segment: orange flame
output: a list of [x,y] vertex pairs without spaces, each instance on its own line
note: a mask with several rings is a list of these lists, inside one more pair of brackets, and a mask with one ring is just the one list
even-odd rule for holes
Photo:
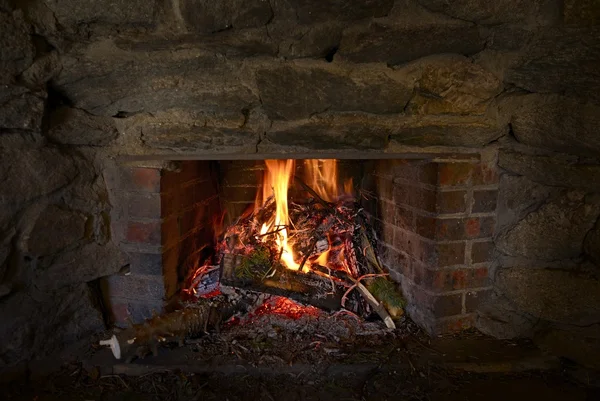
[[261,235],[270,231],[277,231],[276,236],[276,242],[281,250],[281,260],[284,265],[290,269],[295,270],[299,270],[300,264],[295,261],[294,252],[288,241],[288,232],[287,227],[289,223],[288,202],[288,190],[291,178],[294,172],[295,164],[294,160],[264,160],[267,168],[265,175],[263,186],[263,201],[267,199],[272,191],[276,204],[276,212],[274,217],[271,221],[264,223],[261,229]]
[[305,162],[305,179],[308,185],[312,187],[323,200],[330,202],[334,201],[338,194],[337,175],[338,177],[337,160],[333,159],[307,159]]

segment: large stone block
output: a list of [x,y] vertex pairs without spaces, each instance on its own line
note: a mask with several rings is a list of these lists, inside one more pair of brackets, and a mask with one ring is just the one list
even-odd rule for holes
[[394,0],[374,0],[360,1],[332,0],[287,0],[285,8],[289,7],[293,8],[296,17],[299,22],[305,24],[310,24],[316,22],[329,22],[333,20],[356,20],[365,18],[385,16],[391,9],[394,3]]
[[449,146],[482,147],[504,135],[508,132],[508,127],[499,124],[497,120],[483,116],[446,116],[442,115],[407,117],[404,122],[399,124],[390,133],[390,149],[396,146]]
[[600,25],[600,4],[595,0],[564,0],[563,13],[564,23],[568,25],[585,26],[596,26]]
[[56,88],[72,101],[73,106],[97,115],[113,116],[121,112],[133,113],[140,112],[154,113],[171,109],[180,109],[220,116],[241,115],[241,110],[258,103],[258,99],[242,81],[243,73],[240,62],[230,62],[219,55],[201,50],[185,49],[175,52],[168,49],[152,50],[144,49],[129,51],[119,49],[111,42],[99,42],[85,49],[82,54],[64,58],[62,71],[55,81]]
[[68,210],[55,206],[48,206],[39,216],[29,236],[28,243],[28,251],[32,254],[38,256],[42,256],[54,254],[74,244],[84,238],[85,230],[86,218],[78,212]]
[[600,201],[598,197],[588,196],[578,191],[571,191],[544,204],[498,236],[496,240],[497,249],[511,256],[520,256],[533,259],[548,261],[577,258],[581,255],[584,239],[587,233],[591,230],[600,214]]
[[254,153],[256,150],[256,145],[259,141],[259,134],[246,129],[240,129],[224,127],[187,125],[179,124],[175,125],[153,126],[144,129],[142,139],[145,144],[151,148],[156,149],[168,150],[178,152],[204,152],[213,154],[218,153]]
[[445,0],[418,0],[423,6],[433,11],[440,12],[455,18],[462,20],[471,21],[483,24],[499,24],[509,22],[518,22],[536,17],[541,19],[541,15],[548,14],[552,16],[558,16],[558,5],[553,4],[554,2],[546,0],[502,0],[493,2],[476,0],[461,0],[449,2]]
[[61,253],[52,258],[43,260],[41,264],[41,268],[37,270],[34,280],[39,288],[50,289],[55,289],[63,287],[92,281],[100,277],[108,276],[116,273],[126,264],[128,260],[125,254],[113,244],[109,242],[108,244],[102,245],[95,243],[90,243]]
[[106,145],[116,138],[118,132],[112,119],[108,117],[96,116],[90,114],[82,110],[65,107],[63,107],[50,114],[47,136],[54,142],[71,145],[98,146]]
[[411,101],[408,109],[415,114],[469,114],[481,115],[485,114],[490,101],[503,90],[503,84],[495,76],[467,58],[459,55],[443,55],[424,58],[398,70],[408,74],[411,69],[421,72],[417,82],[416,94]]
[[535,155],[529,154],[519,151],[507,149],[500,149],[498,163],[500,167],[517,174],[525,176],[531,180],[541,184],[552,186],[582,189],[594,192],[598,192],[600,187],[600,164],[579,163],[576,157],[561,154],[547,155]]
[[78,174],[75,162],[72,157],[63,153],[57,149],[52,148],[30,149],[19,149],[18,153],[14,149],[0,148],[0,180],[3,184],[0,190],[0,202],[11,204],[21,204],[38,197],[49,194],[69,184]]
[[506,133],[507,128],[497,126],[495,122],[484,117],[470,116],[421,116],[415,117],[399,115],[376,115],[364,113],[331,113],[327,112],[314,116],[310,119],[292,122],[275,122],[266,135],[266,141],[259,143],[259,149],[266,151],[278,151],[269,147],[273,144],[294,146],[307,150],[336,150],[345,149],[401,151],[404,146],[452,146],[481,147]]
[[43,117],[46,97],[46,91],[32,92],[22,87],[8,86],[0,87],[0,129],[8,130],[27,131],[40,131]]
[[29,28],[24,19],[21,11],[13,12],[0,12],[0,42],[0,84],[4,84],[8,83],[17,75],[27,68],[32,63],[35,52]]
[[519,176],[504,174],[500,177],[499,186],[497,216],[498,232],[502,232],[505,227],[514,225],[524,218],[530,211],[538,209],[557,189],[550,187],[541,185],[534,182],[523,176]]
[[569,359],[589,368],[600,369],[600,360],[597,355],[600,355],[600,323],[583,327],[562,325],[550,329],[538,335],[534,338],[534,342],[540,347],[556,355]]
[[94,23],[110,25],[135,26],[148,27],[154,24],[158,2],[154,0],[75,0],[71,1],[57,0],[45,0],[46,5],[52,10],[58,23],[65,27],[75,30],[81,25]]
[[391,114],[401,112],[412,95],[412,90],[407,82],[400,81],[383,69],[357,69],[353,71],[347,71],[326,67],[326,63],[304,66],[289,64],[273,69],[264,69],[256,71],[257,83],[264,108],[271,119],[285,119],[289,120],[306,118],[313,114],[326,111],[362,111],[375,114]]
[[600,102],[600,73],[597,67],[600,63],[600,27],[574,27],[570,26],[559,30],[549,30],[538,37],[522,50],[519,61],[505,73],[505,81],[532,92],[543,93],[558,93],[573,97],[596,102]]
[[366,25],[359,25],[351,27],[345,30],[342,39],[339,52],[342,57],[353,62],[383,62],[393,66],[430,55],[442,53],[455,53],[465,55],[471,55],[483,50],[484,42],[476,25],[460,21],[434,20],[422,20],[417,16],[406,21],[400,22],[381,20],[374,21]]
[[273,18],[273,11],[268,0],[228,0],[222,1],[200,0],[183,0],[179,2],[179,9],[189,31],[207,33],[213,33],[234,28],[244,28],[264,26]]
[[539,318],[528,315],[522,311],[506,297],[494,291],[490,298],[484,304],[479,307],[475,324],[476,328],[485,334],[501,339],[522,338],[532,337],[534,333],[536,324],[539,320]]
[[588,325],[600,322],[600,282],[598,278],[582,272],[557,269],[516,268],[505,268],[499,270],[496,277],[496,286],[515,306],[518,310],[545,320],[567,324]]
[[31,288],[0,300],[0,315],[3,323],[0,327],[0,369],[12,365],[34,358],[38,358],[55,353],[75,342],[105,329],[100,311],[95,308],[93,299],[88,285],[83,283],[77,285],[65,287],[58,290],[45,292],[39,289]]
[[504,100],[504,109],[510,114],[513,133],[519,142],[536,147],[549,149],[553,151],[591,156],[597,156],[600,152],[600,105],[564,96],[545,94],[530,94],[522,96],[516,96]]

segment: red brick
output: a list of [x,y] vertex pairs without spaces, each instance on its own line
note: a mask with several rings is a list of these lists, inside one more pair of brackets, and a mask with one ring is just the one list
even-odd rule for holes
[[442,192],[438,192],[437,197],[436,212],[441,213],[458,213],[466,211],[466,191],[446,191]]
[[394,221],[396,226],[402,228],[409,230],[414,230],[414,212],[410,210],[400,206],[396,206],[395,208]]
[[133,187],[132,189],[137,191],[158,192],[160,191],[161,177],[160,170],[153,168],[145,168],[140,167],[136,168],[131,168],[130,171]]
[[488,286],[489,282],[488,271],[487,267],[481,267],[479,268],[464,268],[452,269],[430,270],[426,270],[424,285],[433,292],[444,292],[472,288],[479,288]]
[[467,312],[474,312],[488,299],[491,294],[491,290],[483,290],[481,291],[470,291],[465,294],[465,306]]
[[127,228],[127,233],[126,237],[128,242],[156,245],[161,245],[161,223],[159,219],[155,221],[147,222],[129,221]]
[[130,254],[130,273],[136,275],[140,274],[147,275],[155,275],[162,276],[162,254],[131,253]]
[[153,218],[161,218],[161,206],[160,195],[156,193],[132,193],[129,196],[128,205],[129,217]]
[[485,241],[481,242],[472,242],[471,259],[471,263],[478,263],[487,262],[491,260],[494,247],[493,241]]
[[493,212],[496,210],[497,196],[498,194],[496,190],[485,190],[483,191],[474,191],[473,196],[473,200],[472,213],[478,213]]
[[103,278],[101,285],[104,294],[110,298],[116,297],[123,299],[135,300],[162,301],[165,294],[163,277],[155,275],[114,275]]
[[436,221],[436,234],[434,238],[442,240],[461,240],[466,238],[465,233],[465,219],[443,219]]
[[455,186],[464,185],[470,182],[471,176],[475,165],[468,163],[439,163],[439,174],[438,181],[441,186]]
[[467,237],[471,238],[478,237],[480,234],[480,220],[477,218],[472,218],[465,221],[465,232],[467,236]]
[[489,185],[498,183],[499,179],[498,171],[495,165],[479,164],[475,166],[472,176],[472,181],[473,185]]
[[421,183],[436,185],[438,178],[438,167],[439,167],[437,163],[427,163],[419,166],[418,178]]
[[416,232],[423,237],[431,239],[435,239],[436,235],[436,229],[437,219],[432,217],[417,215],[416,218]]
[[470,315],[453,316],[455,317],[446,318],[435,323],[435,327],[434,334],[444,334],[457,333],[471,328],[475,326],[475,314],[468,314]]
[[463,294],[453,294],[449,295],[441,295],[432,297],[431,306],[431,311],[435,317],[442,317],[449,316],[458,315],[462,313],[462,300]]
[[439,267],[449,266],[463,264],[465,259],[465,242],[455,242],[457,243],[436,244],[434,257],[436,266]]

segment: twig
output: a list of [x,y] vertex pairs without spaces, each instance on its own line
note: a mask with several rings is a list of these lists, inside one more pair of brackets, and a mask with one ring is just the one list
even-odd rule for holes
[[314,199],[328,209],[332,209],[332,205],[319,196],[316,192],[305,183],[297,176],[293,176],[297,183],[298,183],[308,192],[314,197]]
[[378,314],[382,319],[388,328],[394,329],[396,328],[395,324],[389,314],[385,308],[368,290],[360,281],[365,278],[372,277],[386,276],[389,274],[367,274],[355,279],[349,276],[354,283],[344,294],[341,301],[341,305],[345,307],[345,302],[349,293],[355,288],[359,291],[359,292],[371,306]]

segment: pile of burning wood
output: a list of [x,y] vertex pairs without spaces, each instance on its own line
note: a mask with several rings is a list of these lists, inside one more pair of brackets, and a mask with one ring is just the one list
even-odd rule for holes
[[[122,337],[167,339],[174,336],[180,338],[241,313],[247,313],[261,299],[260,294],[269,294],[275,297],[266,309],[277,314],[277,308],[294,309],[294,316],[302,313],[302,305],[309,305],[329,312],[342,311],[367,319],[378,315],[388,328],[395,328],[394,320],[403,315],[404,299],[381,265],[376,250],[376,237],[356,199],[348,193],[348,184],[344,193],[337,190],[337,172],[335,161],[305,161],[309,179],[303,180],[294,175],[294,160],[268,160],[266,166],[262,198],[258,199],[251,213],[243,215],[227,228],[216,247],[216,253],[191,272],[182,291],[188,308],[155,318],[144,326],[148,332],[154,330],[154,335],[144,334],[143,326],[135,326]],[[288,189],[293,181],[306,193],[301,202],[288,202]],[[130,339],[116,342],[124,346]]]

